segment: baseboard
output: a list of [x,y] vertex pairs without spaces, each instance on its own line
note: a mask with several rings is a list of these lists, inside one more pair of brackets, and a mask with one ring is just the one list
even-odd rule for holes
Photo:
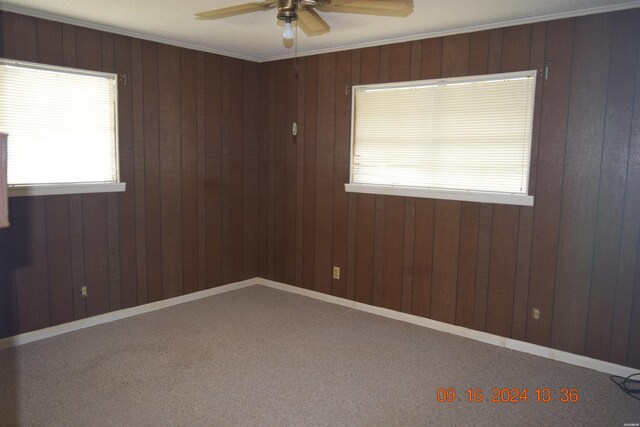
[[158,310],[180,304],[243,288],[254,285],[260,285],[308,297],[397,320],[490,344],[586,368],[609,374],[613,374],[625,377],[637,373],[636,369],[538,345],[487,333],[418,316],[366,304],[262,278],[255,278],[233,283],[189,294],[108,313],[6,338],[0,340],[0,350],[25,344],[82,329]]
[[620,365],[583,356],[509,338],[499,336],[418,316],[361,303],[338,297],[261,278],[257,278],[257,284],[339,305],[413,324],[498,346],[590,369],[605,373],[626,377],[632,374],[638,373],[638,370]]
[[192,293],[176,297],[116,311],[74,321],[67,323],[6,338],[0,340],[0,350],[25,344],[63,334],[81,329],[115,321],[184,303],[243,288],[258,284],[257,278],[233,283]]

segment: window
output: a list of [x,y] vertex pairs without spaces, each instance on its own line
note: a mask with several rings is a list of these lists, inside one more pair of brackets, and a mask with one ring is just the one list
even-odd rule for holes
[[533,196],[527,195],[536,75],[534,71],[400,83],[356,86],[353,91],[350,183],[346,185],[346,191],[524,205],[533,205]]
[[117,125],[117,78],[115,74],[94,72],[0,59],[0,132],[8,134],[8,183],[10,196],[118,191],[124,191],[125,183],[119,183]]

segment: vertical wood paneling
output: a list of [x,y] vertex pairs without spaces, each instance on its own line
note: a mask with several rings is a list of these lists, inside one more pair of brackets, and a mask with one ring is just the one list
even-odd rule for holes
[[[456,314],[456,324],[470,328],[473,326],[475,307],[477,272],[478,262],[478,235],[480,224],[480,205],[476,203],[462,203],[460,213],[460,238]],[[469,34],[469,75],[486,74],[489,60],[489,31]]]
[[[357,218],[356,229],[356,240],[354,298],[357,301],[369,304],[373,304],[374,260],[375,207],[375,195],[359,194],[357,199],[356,214]],[[369,84],[377,82],[379,77],[380,47],[362,49],[360,60],[360,84]]]
[[198,255],[197,259],[198,271],[198,284],[197,289],[202,290],[207,288],[207,234],[206,206],[207,202],[206,169],[206,109],[205,86],[205,54],[201,52],[197,52],[196,57],[196,77],[197,109],[196,123],[197,127],[197,226],[198,237],[197,241]]
[[[640,368],[640,342],[637,338],[640,334],[640,310],[637,309],[640,307],[640,269],[636,267],[636,271],[634,281],[634,289],[632,303],[631,317],[629,327],[629,334],[627,356],[627,360],[626,365],[636,368]],[[636,266],[640,264],[640,242],[639,240],[637,249]]]
[[305,130],[304,126],[305,120],[305,92],[306,80],[305,61],[296,59],[295,62],[297,85],[296,114],[295,112],[296,123],[300,128],[294,137],[294,141],[296,150],[296,190],[295,195],[296,199],[295,214],[295,280],[294,284],[299,287],[303,287],[303,271],[304,223],[304,199],[305,149]]
[[[476,292],[478,239],[480,207],[479,203],[462,203],[460,215],[460,242],[458,264],[457,300],[456,309],[456,324],[467,327],[473,327]],[[489,32],[471,33],[469,40],[469,65],[468,74],[473,75],[486,74],[488,65]]]
[[490,253],[489,280],[487,303],[486,324],[485,328],[486,332],[492,333],[502,336],[511,336],[513,298],[516,264],[519,211],[517,207],[505,205],[496,205],[493,210],[493,216],[492,237]]
[[242,62],[238,60],[224,59],[223,64],[224,69],[223,80],[223,217],[223,255],[223,284],[243,280],[243,228],[244,224],[243,191],[244,184],[243,169],[243,121],[244,117],[243,108],[244,99],[242,95],[244,91],[243,84],[244,79]]
[[267,172],[268,188],[267,211],[267,229],[268,233],[267,246],[268,261],[267,270],[269,277],[276,277],[274,270],[276,240],[275,231],[275,219],[276,215],[275,208],[275,192],[276,188],[275,183],[275,149],[276,127],[276,63],[271,62],[268,66],[268,113],[267,132],[268,136],[267,155]]
[[305,57],[305,99],[304,108],[305,112],[303,129],[304,135],[304,184],[303,213],[302,284],[304,288],[314,289],[315,267],[315,226],[316,184],[316,135],[317,89],[318,56]]
[[[428,199],[417,199],[415,206],[415,218],[414,223],[415,235],[413,249],[413,264],[411,314],[430,317],[433,268],[433,247],[434,225],[435,201]],[[422,41],[422,63],[420,79],[433,79],[441,76],[442,56],[442,38],[434,38]]]
[[284,168],[285,186],[284,221],[284,257],[281,258],[281,262],[284,262],[284,278],[286,283],[295,283],[296,267],[295,263],[296,259],[296,200],[297,182],[296,178],[297,172],[296,166],[297,156],[297,150],[294,137],[292,134],[292,126],[297,116],[297,95],[296,97],[297,85],[295,63],[294,61],[286,61],[287,67],[284,74],[280,75],[291,76],[287,79],[287,99],[280,101],[286,106],[285,115],[285,119],[282,124],[286,129],[284,151],[285,157]]
[[546,57],[552,64],[548,79],[539,82],[543,85],[540,138],[537,168],[534,221],[532,247],[530,280],[528,298],[528,314],[535,308],[540,309],[540,319],[527,322],[526,340],[541,345],[549,345],[551,328],[553,299],[555,280],[563,174],[566,138],[566,128],[571,80],[574,21],[570,20],[548,22]]
[[344,185],[349,181],[350,124],[351,95],[346,93],[345,87],[351,84],[351,52],[346,51],[337,53],[336,62],[335,99],[334,158],[333,189],[333,196],[332,259],[332,266],[338,266],[341,270],[341,279],[332,279],[332,294],[343,298],[347,296],[347,248],[348,226],[348,198]]
[[162,247],[162,298],[168,298],[181,295],[183,291],[182,279],[182,196],[181,172],[180,81],[180,49],[160,44],[158,48],[158,83],[159,87],[158,108],[159,132],[160,202],[161,241]]
[[[637,214],[640,210],[640,155],[634,156],[633,153],[640,153],[640,54],[636,61],[635,91],[632,109],[632,120],[630,132],[630,141],[623,215],[620,250],[616,286],[615,304],[613,316],[613,326],[610,355],[610,362],[625,364],[627,360],[627,353],[630,337],[638,337],[638,328],[630,335],[634,281],[634,277],[637,273],[639,264],[636,260],[640,233],[640,221],[637,221]],[[634,15],[638,17],[638,11],[628,17],[633,21]],[[636,367],[640,366],[640,361],[635,359]]]
[[39,63],[63,66],[62,24],[50,21],[39,19],[36,20],[37,32],[37,55]]
[[[87,317],[86,306],[86,299],[82,297],[81,289],[85,284],[84,249],[84,243],[82,213],[82,201],[80,195],[69,195],[69,221],[71,262],[72,278],[72,292],[74,320]],[[72,67],[76,67],[76,34],[75,27],[68,25],[62,25],[62,44],[63,66]]]
[[[518,249],[514,297],[512,329],[512,338],[521,340],[525,340],[528,309],[528,297],[533,229],[533,216],[535,207],[520,207],[520,220],[518,242]],[[538,81],[536,88],[532,136],[529,181],[529,194],[535,196],[536,184],[538,150],[540,134],[542,89],[543,84]],[[529,69],[543,70],[545,58],[546,23],[537,23],[532,26],[531,32]]]
[[[50,310],[48,290],[44,201],[42,197],[12,199],[10,203],[10,221],[14,237],[13,246],[15,266],[15,275],[17,295],[18,323],[21,332],[49,326],[50,322]],[[4,47],[4,55],[8,58],[37,62],[37,38],[36,19],[4,12],[2,16],[3,22],[2,26]]]
[[461,204],[460,221],[460,241],[458,262],[457,291],[457,299],[455,321],[457,325],[468,327],[472,327],[473,323],[477,266],[478,236],[480,204],[464,202]]
[[[405,216],[405,197],[387,197],[384,209],[384,229],[382,254],[384,253],[381,303],[383,307],[400,311],[402,307],[404,244]],[[411,76],[411,43],[402,43],[389,46],[389,82],[408,81]]]
[[107,207],[105,194],[90,194],[82,196],[83,225],[85,268],[85,284],[87,288],[88,295],[86,299],[87,317],[105,313],[110,310],[110,293],[108,251],[108,234],[106,217]]
[[274,278],[279,281],[290,283],[286,277],[290,278],[292,262],[291,227],[290,217],[292,213],[291,209],[291,184],[288,180],[289,168],[289,158],[290,146],[293,142],[291,132],[291,126],[290,115],[295,98],[292,100],[295,81],[293,74],[292,63],[288,61],[280,61],[276,66],[275,95],[276,95],[273,151],[274,155],[274,181],[275,189],[273,202],[277,208],[274,213],[273,224],[274,238],[273,242],[274,262]]
[[[490,256],[492,240],[493,218],[493,204],[482,203],[480,206],[480,213],[478,235],[477,264],[473,321],[473,328],[479,330],[484,331],[486,327],[487,304],[489,292]],[[503,33],[503,29],[495,29],[488,32],[486,63],[484,59],[484,54],[479,54],[477,58],[473,58],[474,62],[477,66],[485,69],[485,73],[496,73],[500,71],[502,59]],[[484,39],[479,41],[482,51],[484,53]]]
[[10,222],[14,232],[15,271],[20,332],[25,332],[50,326],[50,306],[48,284],[48,269],[46,253],[46,246],[44,202],[42,196],[33,198],[23,198],[16,202],[12,201],[10,212]]
[[134,140],[132,59],[132,47],[130,38],[122,36],[115,36],[114,43],[115,70],[121,77],[118,87],[119,137],[120,175],[122,181],[126,183],[127,191],[118,194],[118,214],[120,283],[122,307],[125,308],[137,305],[138,301],[136,266],[136,223],[135,200],[136,188],[134,162]]
[[2,12],[2,30],[3,54],[5,58],[34,62],[38,60],[37,52],[38,34],[36,27],[37,19],[30,17],[7,12]]
[[355,265],[356,263],[354,298],[357,301],[367,304],[373,304],[373,285],[374,243],[375,221],[374,223],[375,199],[373,195],[359,195],[356,209],[358,218],[356,226],[356,248]]
[[615,296],[610,285],[616,282],[618,275],[618,261],[620,253],[621,231],[629,149],[630,125],[632,118],[635,74],[638,51],[638,38],[634,36],[638,22],[638,14],[618,13],[613,16],[613,27],[605,119],[601,169],[598,194],[597,221],[593,255],[593,270],[591,274],[591,284],[588,314],[588,324],[585,355],[606,361],[609,357]]
[[421,79],[431,79],[440,77],[442,74],[442,48],[443,38],[430,38],[432,39],[427,39],[422,42],[422,68]]
[[457,272],[459,248],[461,202],[437,200],[435,204],[434,233],[433,244],[433,265],[431,299],[431,318],[453,324],[455,324],[457,284]]
[[402,307],[402,289],[404,221],[405,217],[404,207],[405,199],[400,197],[388,197],[385,204],[384,218],[383,255],[384,253],[382,286],[381,291],[381,305],[382,307],[400,311]]
[[402,257],[401,304],[401,311],[411,314],[413,283],[413,263],[414,251],[415,229],[415,198],[409,198],[405,201],[404,218],[403,242]]
[[[384,249],[385,237],[384,229],[385,223],[386,203],[388,196],[375,195],[375,220],[374,243],[373,289],[373,304],[377,306],[382,306],[382,296],[384,283],[385,255]],[[390,59],[390,45],[385,45],[380,47],[379,78],[379,82],[383,83],[389,81]]]
[[146,226],[146,201],[145,192],[146,188],[145,179],[145,143],[144,128],[143,52],[142,42],[138,40],[132,40],[132,77],[132,110],[134,149],[134,170],[135,188],[134,186],[136,233],[137,298],[139,305],[148,302],[148,290]]
[[69,222],[69,200],[67,196],[52,196],[45,199],[47,259],[48,270],[49,298],[51,325],[56,325],[74,320],[73,287],[71,264],[71,248]]
[[[2,227],[0,227],[0,337],[5,337],[14,335],[18,333],[18,320],[16,290],[15,275],[15,271],[13,267],[15,265],[12,228],[6,226],[9,224],[9,202],[6,198],[6,162],[2,167],[4,170],[0,185],[4,186],[5,192],[1,197],[5,197],[6,207],[6,211],[0,214],[1,218]],[[5,135],[0,140],[0,148],[1,154],[6,160],[7,140]],[[2,12],[0,12],[0,56],[3,56],[2,31],[2,25],[3,23]]]
[[[73,311],[73,293],[70,256],[69,200],[67,196],[44,197],[46,254],[47,258],[50,314],[51,326],[74,320]],[[42,20],[37,20],[38,62],[53,65],[63,65],[62,25],[58,23]]]
[[336,55],[332,53],[318,56],[318,78],[317,82],[318,90],[317,119],[316,162],[316,197],[315,262],[314,289],[321,292],[331,293],[332,261],[331,255],[332,245],[333,180],[334,168],[334,135]]
[[[435,219],[433,257],[433,283],[431,293],[431,318],[455,324],[457,285],[457,273],[460,231],[461,202],[438,200],[435,203]],[[469,34],[457,35],[443,39],[442,56],[442,77],[453,77],[466,75],[468,71],[469,55]]]
[[149,303],[162,299],[163,283],[162,251],[161,216],[160,148],[159,137],[159,95],[158,91],[159,79],[159,61],[158,44],[146,41],[142,41],[143,93],[144,161],[145,187],[144,191],[145,201],[147,289]]
[[431,312],[433,273],[434,226],[435,214],[435,201],[430,199],[416,199],[415,228],[414,257],[412,301],[412,314],[429,317]]
[[387,196],[383,196],[375,195],[374,200],[375,214],[373,244],[373,287],[372,291],[373,305],[382,306],[382,299],[384,279],[384,270],[385,266],[384,237],[386,202]]
[[483,203],[480,206],[480,211],[478,235],[477,269],[476,274],[476,284],[473,320],[473,328],[477,330],[484,331],[486,326],[486,317],[488,292],[491,239],[493,219],[493,206],[489,204]]
[[[347,252],[346,290],[346,298],[354,300],[355,296],[356,264],[356,256],[357,216],[358,193],[348,193],[348,221]],[[351,86],[360,84],[361,50],[353,50],[351,61]],[[346,160],[350,165],[350,156]]]
[[567,127],[566,155],[562,197],[558,254],[551,343],[553,347],[579,354],[584,353],[591,278],[598,197],[597,191],[601,165],[607,91],[606,87],[608,72],[612,25],[611,15],[595,15],[576,19],[570,106]]
[[[88,295],[86,299],[87,315],[91,316],[108,312],[111,305],[109,273],[109,252],[107,210],[107,200],[105,194],[88,194],[81,196],[82,210],[82,215],[85,279]],[[102,40],[101,33],[97,31],[83,28],[76,28],[76,55],[78,68],[98,71],[102,71]]]
[[442,44],[442,55],[441,76],[446,78],[462,76],[466,75],[468,71],[469,58],[470,38],[469,34],[462,34],[444,38]]
[[[403,248],[402,295],[402,311],[408,313],[412,313],[412,304],[414,253],[415,229],[415,198],[407,198],[405,205]],[[422,41],[413,41],[410,46],[410,80],[420,80],[422,71]]]
[[190,293],[198,290],[199,257],[198,232],[199,223],[198,219],[198,195],[199,191],[198,178],[198,136],[197,83],[196,52],[185,49],[180,49],[180,130],[181,166],[182,246],[181,250],[182,262],[182,280],[184,293]]
[[207,55],[205,62],[205,121],[206,145],[205,149],[206,173],[205,177],[206,199],[206,228],[207,242],[206,246],[207,288],[218,286],[222,285],[222,186],[222,100],[222,75],[221,58],[216,55]]
[[[503,336],[511,336],[512,327],[519,231],[520,213],[520,207],[503,205],[494,207],[492,234],[492,239],[487,306],[486,331]],[[525,70],[529,68],[531,33],[531,26],[518,26],[505,29],[503,33],[501,71],[506,72]]]
[[19,333],[17,303],[17,292],[15,280],[15,253],[13,243],[13,229],[10,227],[0,229],[0,337],[5,337],[14,335]]
[[267,178],[270,176],[269,165],[269,142],[268,132],[270,120],[270,114],[265,113],[269,108],[271,102],[269,81],[270,77],[268,72],[269,68],[269,64],[259,64],[258,75],[260,92],[256,94],[257,98],[255,101],[258,107],[259,115],[259,130],[258,134],[259,152],[259,168],[258,172],[259,180],[259,203],[260,207],[259,222],[260,224],[258,236],[259,258],[258,262],[259,268],[259,275],[262,277],[268,277],[269,273],[269,229],[269,217],[270,219],[269,206],[270,182]]
[[[117,310],[122,308],[120,263],[119,254],[118,194],[112,193],[105,194],[107,207],[107,234],[108,258],[110,311]],[[114,34],[102,33],[102,71],[113,73],[115,72],[114,41]]]
[[255,99],[260,96],[261,86],[259,76],[259,65],[252,63],[244,62],[243,99],[243,145],[244,149],[243,156],[243,215],[244,219],[243,228],[243,278],[252,278],[258,276],[258,260],[259,254],[258,237],[260,224],[259,219],[263,211],[260,206],[259,181],[259,144],[260,125],[259,120],[262,113]]

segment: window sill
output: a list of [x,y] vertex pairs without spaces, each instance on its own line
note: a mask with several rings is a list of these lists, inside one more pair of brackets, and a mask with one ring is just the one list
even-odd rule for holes
[[76,194],[95,193],[118,192],[124,192],[126,188],[126,183],[101,183],[97,184],[67,184],[45,185],[8,187],[8,197],[40,196],[51,195],[61,195]]
[[533,206],[534,202],[534,196],[518,194],[497,193],[483,192],[469,192],[428,189],[406,187],[390,186],[365,185],[361,184],[345,184],[345,191],[350,192],[372,194],[400,196],[438,199],[475,202],[529,206]]

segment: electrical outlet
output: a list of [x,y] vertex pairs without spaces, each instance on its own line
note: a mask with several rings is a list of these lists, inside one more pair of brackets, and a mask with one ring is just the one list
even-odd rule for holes
[[539,320],[540,318],[540,309],[536,308],[533,308],[532,311],[532,318],[535,320]]
[[336,266],[334,266],[333,269],[333,279],[340,279],[340,268]]
[[82,285],[81,292],[82,297],[87,297],[87,286],[83,286]]

